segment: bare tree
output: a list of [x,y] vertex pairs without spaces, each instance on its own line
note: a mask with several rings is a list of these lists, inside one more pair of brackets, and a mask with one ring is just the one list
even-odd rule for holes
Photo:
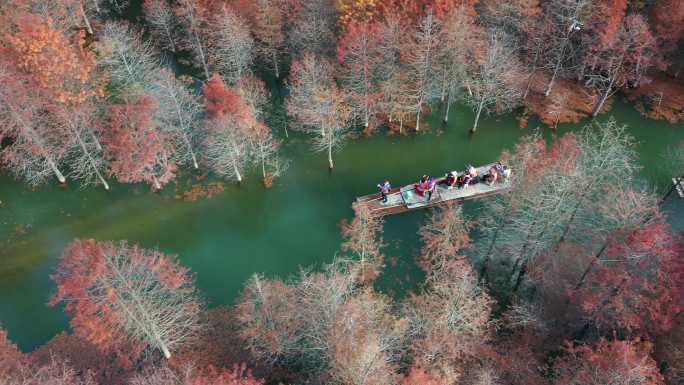
[[438,86],[435,79],[437,50],[439,36],[440,24],[436,17],[430,11],[422,20],[404,48],[402,53],[408,69],[409,77],[411,81],[410,91],[409,95],[414,101],[414,105],[416,116],[416,125],[415,130],[419,132],[420,126],[420,121],[424,104],[429,103],[438,93]]
[[378,83],[380,77],[378,72],[382,58],[379,48],[382,41],[381,28],[375,24],[354,22],[347,25],[345,34],[338,40],[337,58],[342,66],[337,78],[341,81],[344,92],[349,95],[350,102],[354,106],[355,114],[360,116],[364,127],[368,129],[370,120],[375,114],[377,110],[377,102],[380,97]]
[[585,60],[591,63],[586,84],[599,90],[601,96],[594,108],[592,116],[598,115],[602,110],[605,103],[616,91],[632,82],[632,86],[637,86],[643,73],[656,64],[659,59],[657,55],[656,40],[652,34],[644,17],[640,15],[629,15],[620,23],[618,31],[613,40],[609,42],[606,48],[592,50]]
[[322,118],[319,106],[314,101],[315,96],[334,86],[332,63],[329,60],[321,59],[310,53],[306,53],[300,61],[293,62],[291,66],[289,79],[290,87],[290,93],[286,101],[286,108],[289,116],[294,118],[295,127],[305,132],[318,132],[322,137],[325,134],[323,129]]
[[469,81],[472,94],[467,95],[466,100],[473,108],[476,114],[474,123],[471,132],[475,132],[482,112],[489,112],[492,108],[498,112],[504,112],[514,107],[519,100],[520,92],[511,83],[520,75],[517,60],[514,55],[514,51],[505,35],[492,31],[489,35],[488,45],[482,58],[475,58],[474,67],[471,71],[473,77]]
[[246,284],[236,306],[237,318],[239,322],[239,332],[251,353],[268,364],[290,360],[301,353],[301,344],[297,333],[302,330],[302,325],[297,315],[298,310],[297,305],[296,288],[277,280],[268,280],[255,273]]
[[332,155],[334,150],[342,145],[349,127],[348,124],[351,117],[351,110],[342,94],[333,81],[330,62],[326,60],[319,60],[311,54],[307,53],[301,61],[292,64],[290,79],[292,89],[289,97],[286,102],[286,107],[289,115],[295,119],[301,130],[314,134],[313,145],[315,151],[327,151],[330,170],[334,168]]
[[143,3],[143,13],[151,34],[162,49],[166,49],[174,53],[176,52],[176,17],[168,1],[166,0],[145,0]]
[[320,90],[314,97],[314,102],[320,114],[321,128],[323,133],[321,136],[315,135],[313,139],[313,149],[320,152],[327,151],[329,166],[331,170],[334,168],[333,151],[341,148],[344,143],[349,127],[349,122],[352,116],[352,110],[337,87],[333,86],[332,88]]
[[430,217],[429,221],[419,229],[419,234],[424,244],[419,259],[419,265],[427,272],[444,268],[453,260],[461,258],[460,253],[470,245],[470,239],[469,235],[470,225],[464,221],[461,207],[450,205],[443,208],[434,210]]
[[351,204],[355,214],[352,221],[343,223],[342,228],[342,233],[345,240],[341,247],[343,251],[350,251],[360,260],[361,282],[365,284],[367,279],[371,281],[380,274],[383,263],[383,257],[381,252],[382,242],[381,234],[382,228],[382,218],[373,215],[367,206],[356,203]]
[[65,160],[69,167],[69,177],[80,181],[83,188],[89,185],[101,183],[106,190],[110,189],[109,185],[103,175],[107,171],[108,163],[104,156],[102,147],[94,131],[96,121],[95,106],[85,104],[71,108],[59,108],[56,112],[56,116],[65,133],[69,134],[70,140]]
[[176,162],[180,164],[190,162],[195,169],[199,168],[196,152],[197,144],[202,139],[198,137],[198,123],[201,112],[201,106],[198,96],[194,93],[174,75],[172,71],[167,69],[160,69],[157,73],[154,81],[151,85],[151,91],[158,103],[155,112],[156,119],[161,123],[161,128],[168,133],[175,146],[174,157]]
[[369,292],[364,292],[352,298],[340,307],[328,337],[328,342],[331,358],[331,376],[340,383],[355,385],[377,384],[382,385],[396,384],[397,368],[400,357],[400,346],[403,341],[404,325],[391,315],[391,305],[386,297]]
[[579,240],[583,236],[578,234],[596,233],[600,229],[592,218],[596,211],[593,205],[604,193],[614,185],[627,184],[633,181],[639,168],[635,161],[634,138],[626,132],[626,126],[618,124],[613,118],[604,123],[595,123],[587,126],[579,137],[578,145],[579,149],[579,155],[576,168],[567,179],[568,193],[564,198],[564,211],[561,217],[564,222],[557,241],[556,247],[567,238],[572,235],[571,230],[576,232]]
[[207,80],[210,76],[206,51],[207,43],[205,33],[207,26],[207,11],[201,3],[195,0],[179,0],[173,12],[177,15],[179,22],[179,26],[185,30],[178,43],[178,48],[190,51],[194,56],[195,61],[204,73]]
[[443,268],[432,271],[428,277],[426,287],[421,294],[413,296],[405,306],[405,312],[409,322],[408,338],[411,342],[419,366],[433,369],[450,382],[458,381],[460,375],[479,346],[486,343],[495,324],[491,317],[493,300],[478,283],[476,276],[466,261],[458,260],[451,263]]
[[252,63],[253,59],[254,42],[247,25],[232,9],[224,5],[222,9],[212,18],[210,30],[210,43],[207,49],[209,64],[219,72],[229,85],[233,85],[241,78],[250,72],[250,67]]
[[545,91],[545,96],[549,96],[552,90],[555,80],[562,72],[567,63],[568,59],[575,54],[575,42],[571,39],[581,30],[583,22],[592,11],[592,2],[588,0],[554,0],[546,4],[546,8],[544,24],[547,27],[544,34],[547,50],[543,56],[547,63],[546,67],[550,70],[552,69],[552,74]]
[[276,79],[280,78],[280,71],[281,67],[280,60],[280,56],[285,52],[285,36],[284,25],[285,19],[282,8],[277,0],[257,0],[258,3],[257,12],[255,16],[253,32],[255,37],[258,54],[262,60],[272,66]]
[[153,250],[146,250],[126,243],[96,242],[92,240],[76,240],[66,248],[57,272],[53,277],[57,284],[57,292],[49,303],[67,302],[67,310],[72,316],[72,323],[76,333],[105,348],[122,345],[128,343],[135,345],[143,344],[162,352],[165,358],[170,358],[173,350],[192,339],[199,327],[198,315],[200,303],[187,269],[178,265],[174,258]]
[[274,137],[270,129],[262,123],[253,128],[255,129],[250,138],[252,141],[252,151],[255,158],[255,162],[260,166],[264,185],[269,188],[272,184],[274,179],[282,175],[286,170],[289,164],[287,161],[280,156],[281,141]]
[[381,24],[380,32],[382,39],[378,48],[381,59],[378,72],[380,76],[379,84],[382,95],[382,99],[379,102],[379,110],[387,116],[389,123],[391,123],[395,120],[399,120],[399,130],[402,134],[404,120],[407,119],[412,112],[412,102],[409,92],[408,85],[410,84],[408,71],[403,64],[400,57],[402,40],[405,31],[399,19],[395,17],[389,17]]
[[297,12],[288,31],[288,44],[295,53],[300,56],[307,52],[320,56],[329,56],[335,46],[335,37],[334,32],[337,19],[334,2],[331,0],[312,0],[299,3],[302,7],[295,12]]
[[219,175],[225,178],[234,180],[240,183],[247,169],[251,167],[252,163],[249,127],[245,127],[236,117],[228,115],[224,115],[208,120],[206,124],[207,130],[204,146],[205,146],[204,155],[210,168]]
[[123,94],[136,92],[147,89],[152,83],[157,70],[157,62],[150,44],[142,40],[141,34],[123,23],[113,22],[107,22],[95,47],[100,57],[99,66],[107,73],[110,86],[115,90],[114,95],[119,96]]
[[6,380],[5,385],[43,385],[47,384],[54,385],[96,385],[91,373],[86,373],[80,374],[66,363],[55,356],[52,356],[47,364],[43,365],[34,365],[25,364],[20,366],[15,374]]
[[481,50],[481,44],[483,31],[475,25],[475,19],[462,9],[458,8],[449,13],[442,29],[440,39],[441,43],[438,47],[438,63],[441,81],[441,100],[447,105],[443,120],[447,123],[450,106],[459,96],[461,88],[470,89],[467,72],[470,58],[474,57],[473,52]]
[[33,186],[43,183],[50,175],[54,175],[60,183],[65,183],[66,179],[58,167],[64,155],[64,142],[65,138],[46,112],[49,107],[44,99],[37,93],[37,85],[32,83],[31,79],[14,70],[0,62],[0,138],[11,138],[13,143],[2,150],[0,159],[5,163],[13,174],[24,179]]

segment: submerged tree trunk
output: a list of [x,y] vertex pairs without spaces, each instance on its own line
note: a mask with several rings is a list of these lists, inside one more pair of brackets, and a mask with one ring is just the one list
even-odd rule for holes
[[274,68],[275,75],[276,79],[279,79],[280,75],[279,70],[279,65],[277,55],[278,54],[274,51],[273,50],[272,57]]
[[161,185],[156,176],[153,175],[152,177],[153,181],[153,186],[155,189],[156,190],[161,190]]
[[476,131],[481,113],[482,110],[484,105],[484,99],[482,99],[479,105],[477,110],[475,119],[471,132],[472,133],[476,132]]
[[94,160],[91,155],[81,137],[79,133],[74,131],[74,134],[78,141],[81,148],[83,152],[87,157],[94,172],[103,185],[104,188],[109,192],[110,188],[106,180],[105,180],[96,166]]
[[58,180],[62,184],[66,182],[66,179],[57,167],[53,160],[48,156],[46,154],[46,160],[49,166],[53,172],[56,176]]
[[448,117],[450,109],[452,94],[453,93],[449,92],[447,98],[446,109],[443,121],[446,123],[448,122]]
[[331,132],[330,137],[328,140],[328,154],[329,168],[331,171],[334,167],[334,165],[332,155],[332,149],[333,141],[332,134]]
[[415,131],[418,132],[420,128],[420,118],[422,110],[422,100],[418,105],[418,109],[416,117],[416,124]]

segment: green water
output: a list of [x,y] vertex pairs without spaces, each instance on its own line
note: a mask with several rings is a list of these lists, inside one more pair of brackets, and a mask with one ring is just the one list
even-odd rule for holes
[[[22,349],[31,350],[69,326],[61,307],[50,308],[45,304],[54,288],[49,278],[65,245],[77,237],[104,240],[127,240],[175,254],[196,273],[198,286],[211,305],[232,303],[245,280],[254,272],[262,272],[269,276],[287,276],[302,267],[330,261],[340,245],[339,221],[352,215],[350,204],[356,196],[374,192],[376,183],[387,176],[395,185],[409,183],[422,174],[441,174],[447,170],[464,167],[466,163],[480,164],[495,160],[503,148],[509,148],[530,129],[521,130],[513,114],[484,119],[473,138],[466,133],[474,114],[464,107],[452,108],[449,126],[406,136],[388,136],[380,134],[351,141],[336,157],[336,169],[329,174],[325,155],[312,153],[303,136],[291,135],[283,151],[291,161],[290,170],[270,189],[263,188],[255,174],[241,186],[228,185],[226,191],[210,199],[188,202],[173,198],[176,190],[187,190],[188,178],[169,186],[160,194],[151,193],[147,186],[115,185],[109,194],[98,187],[79,191],[76,186],[60,187],[52,185],[33,191],[7,176],[0,176],[0,311],[0,322]],[[385,224],[385,252],[388,258],[386,274],[380,279],[380,286],[389,292],[400,293],[419,281],[412,259],[420,247],[416,231],[425,218],[425,212],[420,211],[389,217]],[[627,123],[638,142],[646,180],[664,189],[669,176],[660,166],[666,146],[684,138],[684,127],[644,119],[630,107],[617,103],[612,113],[619,122]],[[667,201],[665,207],[674,212],[671,221],[677,227],[684,227],[684,200],[677,199]],[[473,216],[478,203],[467,203],[464,210]],[[16,234],[18,224],[26,228],[25,235]],[[559,131],[574,129],[581,125],[565,125]],[[439,118],[432,117],[432,127],[439,127]]]

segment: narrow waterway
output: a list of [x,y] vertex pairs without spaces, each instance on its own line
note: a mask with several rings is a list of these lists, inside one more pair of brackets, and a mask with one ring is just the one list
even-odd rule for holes
[[[325,155],[312,153],[304,136],[291,134],[284,147],[285,156],[291,160],[290,169],[269,189],[264,189],[257,175],[250,176],[242,186],[228,185],[225,191],[211,198],[190,202],[175,198],[177,193],[188,189],[193,177],[182,178],[159,193],[151,193],[148,186],[114,184],[111,193],[95,187],[79,191],[78,186],[59,187],[54,184],[33,190],[3,174],[0,179],[0,322],[22,349],[31,350],[68,326],[68,321],[61,308],[49,308],[46,304],[53,288],[50,276],[65,245],[75,238],[93,238],[101,240],[126,240],[181,256],[180,260],[196,273],[198,285],[210,304],[228,304],[234,300],[245,280],[254,272],[262,272],[268,276],[286,276],[304,267],[330,261],[340,245],[339,222],[352,215],[350,205],[356,196],[375,191],[375,184],[387,177],[395,184],[409,183],[422,174],[440,175],[447,170],[494,161],[504,148],[510,148],[537,123],[532,120],[527,129],[521,130],[513,114],[485,118],[473,138],[466,134],[474,115],[465,107],[452,108],[449,126],[406,136],[387,136],[383,133],[350,141],[336,156],[336,169],[329,174]],[[618,121],[629,125],[631,134],[637,139],[644,180],[665,190],[670,175],[661,167],[666,146],[684,139],[684,127],[642,118],[631,106],[617,103],[611,113]],[[379,284],[389,292],[400,293],[418,281],[412,259],[420,246],[416,230],[425,218],[425,212],[412,212],[388,218],[385,225],[387,269]],[[672,198],[666,204],[673,226],[684,228],[684,200]],[[478,203],[466,203],[466,213],[473,215]],[[580,124],[559,126],[559,132],[576,129]],[[439,118],[433,116],[432,127],[439,127]]]

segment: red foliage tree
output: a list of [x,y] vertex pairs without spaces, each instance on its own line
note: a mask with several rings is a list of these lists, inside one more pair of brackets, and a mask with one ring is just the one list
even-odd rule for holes
[[598,385],[619,384],[642,385],[664,385],[664,380],[658,369],[656,362],[649,355],[649,343],[634,341],[613,341],[601,340],[595,348],[585,345],[575,346],[568,346],[564,349],[567,354],[556,361],[553,369],[557,376],[554,385],[572,385],[587,384]]
[[597,89],[602,94],[593,111],[594,116],[601,112],[606,101],[617,90],[626,86],[631,82],[633,87],[638,85],[643,74],[651,67],[663,67],[662,55],[657,50],[656,42],[644,17],[636,14],[620,18],[620,22],[615,32],[612,26],[603,26],[602,18],[595,23],[603,27],[599,35],[599,39],[592,44],[590,50],[584,58],[584,65],[587,70],[587,84]]
[[372,281],[381,273],[384,258],[381,252],[382,242],[381,234],[382,228],[382,218],[373,215],[366,205],[355,203],[352,205],[355,215],[351,222],[344,221],[342,224],[342,234],[345,240],[341,247],[342,251],[350,251],[358,257],[361,263],[360,269],[361,275],[361,282]]
[[595,34],[592,38],[597,38],[595,43],[601,46],[608,46],[615,40],[620,29],[627,10],[627,0],[601,0],[594,3],[595,8],[592,13],[591,21],[593,22],[592,28]]
[[106,126],[101,127],[103,143],[111,160],[111,172],[119,181],[128,183],[145,182],[151,184],[155,189],[159,189],[174,178],[177,167],[172,158],[172,145],[167,134],[159,129],[153,117],[156,102],[150,96],[143,96],[133,101],[122,104],[115,104],[110,106],[107,112]]
[[51,19],[31,14],[20,14],[13,18],[15,33],[3,36],[5,51],[14,59],[19,70],[30,73],[44,93],[46,97],[60,103],[80,103],[95,95],[102,95],[103,91],[100,79],[95,71],[96,61],[94,53],[85,48],[85,37],[83,33],[72,36],[54,27]]
[[32,185],[38,185],[44,182],[48,176],[53,175],[58,179],[60,183],[65,183],[66,179],[60,169],[59,165],[65,153],[64,149],[67,135],[57,128],[45,113],[50,107],[50,100],[39,92],[39,85],[33,76],[24,72],[19,71],[16,67],[4,60],[6,56],[0,51],[0,97],[0,140],[7,138],[12,140],[12,144],[2,149],[0,160],[15,175],[22,178]]
[[146,347],[162,351],[166,358],[171,357],[171,351],[195,337],[198,322],[197,315],[200,305],[188,269],[179,265],[174,258],[155,250],[147,250],[125,243],[97,242],[93,240],[76,240],[66,247],[56,274],[52,276],[57,285],[57,291],[50,301],[51,306],[61,302],[66,302],[66,311],[72,316],[71,325],[75,334],[91,342],[104,351],[127,352],[123,355],[133,359]]
[[246,124],[255,124],[256,120],[254,116],[253,110],[240,96],[239,92],[226,86],[222,79],[218,74],[213,74],[202,88],[203,92],[205,104],[205,108],[210,118],[216,118],[223,115],[232,115]]
[[401,379],[400,384],[403,385],[448,385],[452,383],[446,379],[438,374],[433,374],[420,367],[416,366],[411,366],[407,374]]
[[244,363],[233,365],[232,370],[224,369],[217,370],[217,369],[210,367],[205,374],[193,378],[184,385],[263,385],[264,381],[260,379],[254,378],[251,372]]
[[92,343],[76,335],[62,332],[31,353],[31,360],[40,365],[48,365],[56,356],[68,362],[71,367],[79,373],[90,373],[98,384],[124,384],[135,369],[130,363],[128,357],[112,355],[102,351]]
[[661,48],[667,51],[674,51],[677,47],[677,43],[681,40],[684,35],[684,2],[677,0],[662,0],[654,3],[650,16],[657,37],[661,44]]
[[593,267],[586,279],[586,284],[576,293],[575,298],[581,304],[587,318],[595,322],[603,329],[612,330],[625,330],[638,334],[653,336],[670,329],[677,314],[682,311],[682,300],[684,296],[684,262],[681,257],[683,243],[681,237],[671,234],[668,228],[668,224],[663,221],[657,221],[635,229],[622,229],[613,234],[609,240],[607,248],[600,260]]
[[0,329],[0,382],[6,381],[10,376],[13,373],[17,370],[19,366],[26,358],[18,349],[7,337],[6,331]]
[[379,91],[380,65],[383,58],[380,49],[382,41],[381,27],[377,24],[353,22],[347,25],[344,35],[340,37],[337,47],[337,58],[342,68],[340,75],[343,85],[343,90],[347,92],[349,98],[365,128],[368,129],[371,119],[377,111],[377,105],[382,95]]

